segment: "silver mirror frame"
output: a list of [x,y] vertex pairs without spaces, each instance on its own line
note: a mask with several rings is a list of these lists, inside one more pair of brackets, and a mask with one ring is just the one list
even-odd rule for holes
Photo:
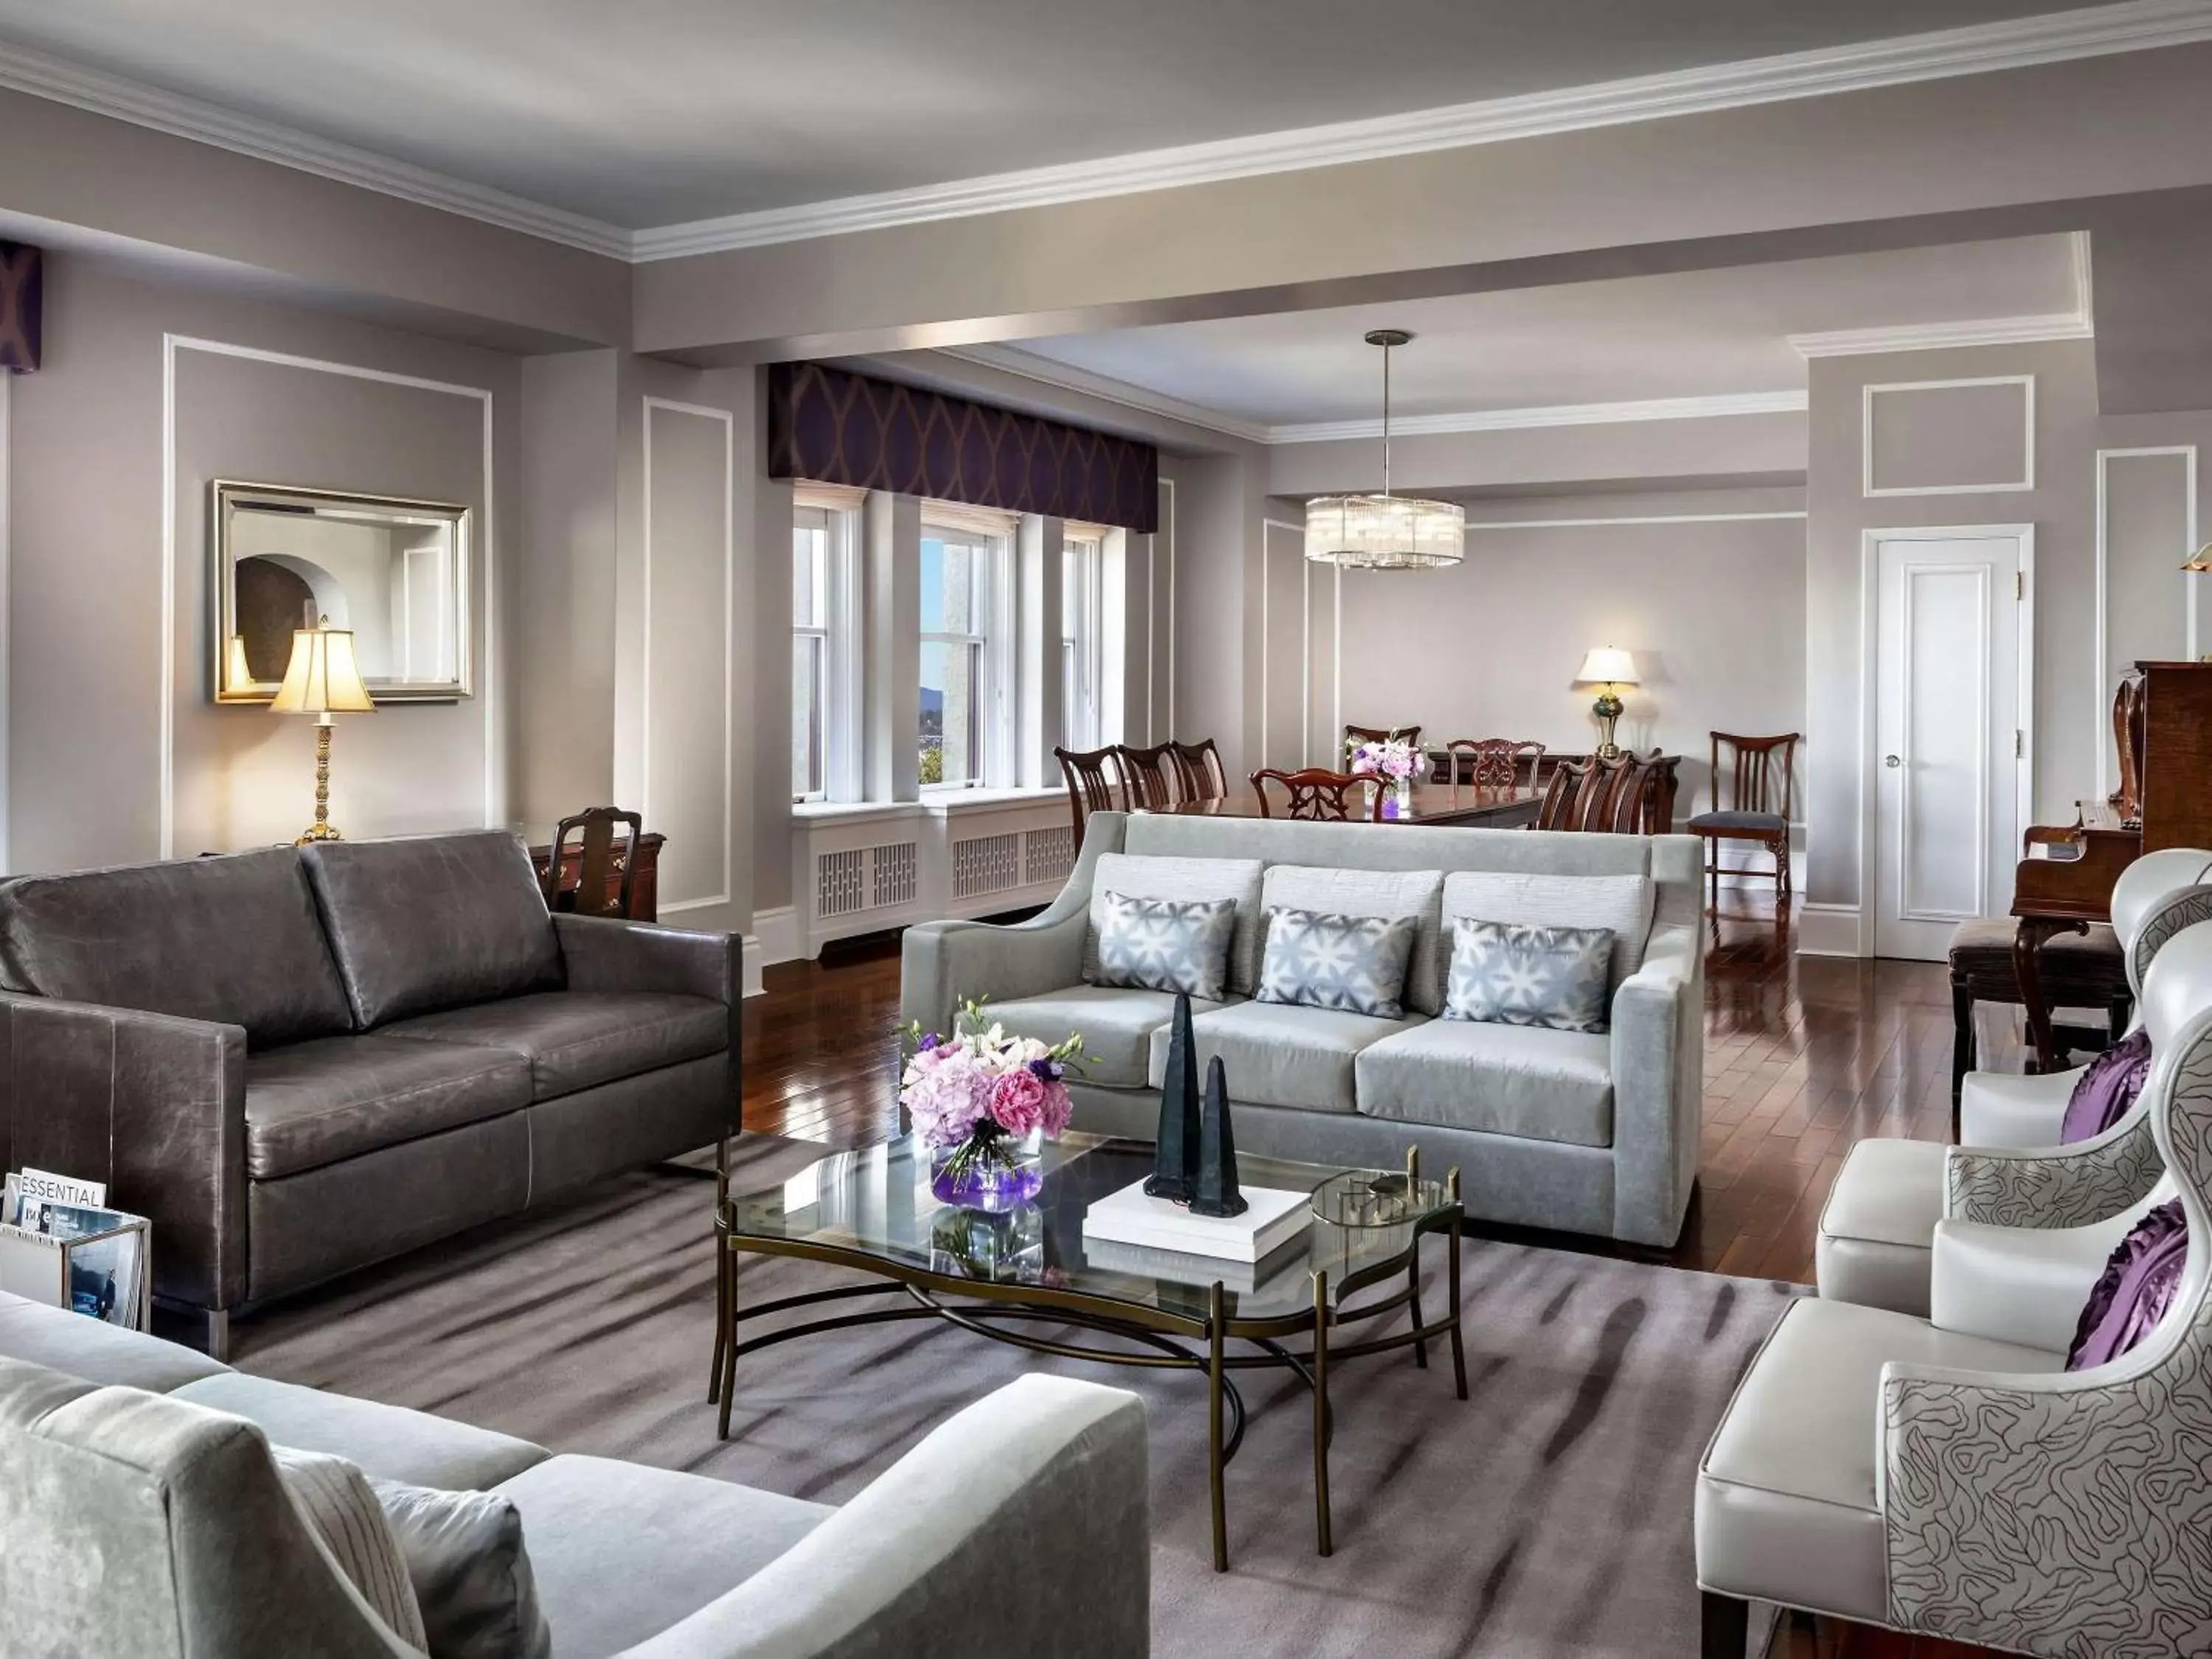
[[377,702],[453,702],[473,697],[473,509],[463,504],[374,495],[312,488],[216,479],[210,483],[210,514],[208,537],[210,615],[210,684],[216,704],[264,707],[273,701],[279,686],[276,681],[234,681],[228,645],[237,629],[236,586],[233,576],[233,524],[240,509],[264,502],[306,515],[323,515],[342,508],[348,517],[383,518],[393,522],[441,521],[449,524],[454,558],[455,679],[398,684],[377,678],[366,681]]

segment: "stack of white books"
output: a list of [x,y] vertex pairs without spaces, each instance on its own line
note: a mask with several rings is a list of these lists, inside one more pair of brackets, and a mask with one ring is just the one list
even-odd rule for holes
[[1093,1202],[1085,1214],[1083,1231],[1087,1256],[1104,1267],[1090,1247],[1097,1242],[1252,1266],[1268,1258],[1311,1224],[1310,1193],[1247,1186],[1241,1190],[1249,1207],[1238,1216],[1220,1218],[1193,1214],[1185,1206],[1146,1194],[1141,1180]]

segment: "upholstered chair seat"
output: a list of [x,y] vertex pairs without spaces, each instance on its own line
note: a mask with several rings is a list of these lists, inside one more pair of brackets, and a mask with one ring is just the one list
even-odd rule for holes
[[[1822,1298],[1793,1304],[1748,1368],[1707,1449],[1695,1491],[1695,1537],[1707,1659],[1744,1652],[1747,1598],[1827,1612],[1904,1631],[2035,1655],[2194,1656],[2212,1647],[2212,1494],[2203,1477],[2203,1449],[2212,1431],[2212,925],[2196,925],[2174,936],[2142,977],[2141,1001],[2155,1059],[2142,1098],[2158,1162],[2169,1169],[2191,1242],[2170,1299],[2141,1340],[2067,1370],[2067,1330],[2099,1280],[2099,1258],[2158,1190],[2154,1182],[2071,1239],[2042,1239],[2032,1252],[1989,1249],[1996,1228],[1941,1223],[1934,1243],[1936,1311],[1932,1320]],[[2017,1163],[2024,1155],[1991,1152],[1966,1158]]]

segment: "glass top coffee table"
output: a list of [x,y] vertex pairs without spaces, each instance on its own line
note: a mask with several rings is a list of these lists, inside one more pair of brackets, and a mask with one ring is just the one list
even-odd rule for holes
[[[1118,1365],[1193,1370],[1206,1376],[1214,1565],[1227,1569],[1224,1469],[1242,1443],[1246,1412],[1232,1374],[1264,1367],[1291,1370],[1311,1392],[1317,1548],[1332,1553],[1327,1454],[1334,1427],[1329,1371],[1341,1361],[1408,1348],[1424,1369],[1431,1341],[1449,1342],[1458,1398],[1468,1398],[1459,1315],[1461,1208],[1456,1170],[1439,1182],[1422,1177],[1410,1152],[1405,1171],[1372,1172],[1239,1156],[1242,1185],[1317,1193],[1312,1224],[1258,1265],[1084,1239],[1083,1221],[1089,1205],[1151,1173],[1151,1144],[1072,1133],[1043,1146],[1044,1182],[1036,1201],[999,1213],[951,1207],[931,1193],[928,1152],[910,1137],[825,1158],[773,1187],[731,1193],[718,1210],[717,1310],[710,1401],[719,1402],[719,1434],[727,1438],[738,1358],[805,1335],[901,1319],[944,1319],[976,1334],[1040,1352]],[[873,1280],[744,1307],[744,1322],[856,1297],[903,1296],[908,1305],[784,1323],[749,1336],[741,1331],[738,1258],[745,1255],[799,1257],[861,1270]],[[1420,1294],[1419,1238],[1431,1232],[1446,1235],[1447,1297],[1443,1317],[1428,1319]],[[1408,1327],[1346,1341],[1339,1332],[1407,1309]]]

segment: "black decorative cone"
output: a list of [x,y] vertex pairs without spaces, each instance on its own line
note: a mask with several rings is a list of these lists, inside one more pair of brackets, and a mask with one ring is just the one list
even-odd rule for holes
[[1241,1214],[1249,1207],[1240,1191],[1224,1065],[1218,1055],[1209,1061],[1196,1179],[1189,1206],[1192,1214],[1225,1218]]
[[1146,1194],[1182,1203],[1189,1199],[1198,1163],[1200,1139],[1200,1109],[1195,1048],[1188,994],[1178,994],[1171,1022],[1170,1046],[1162,1091],[1157,1134],[1154,1173],[1144,1184]]

